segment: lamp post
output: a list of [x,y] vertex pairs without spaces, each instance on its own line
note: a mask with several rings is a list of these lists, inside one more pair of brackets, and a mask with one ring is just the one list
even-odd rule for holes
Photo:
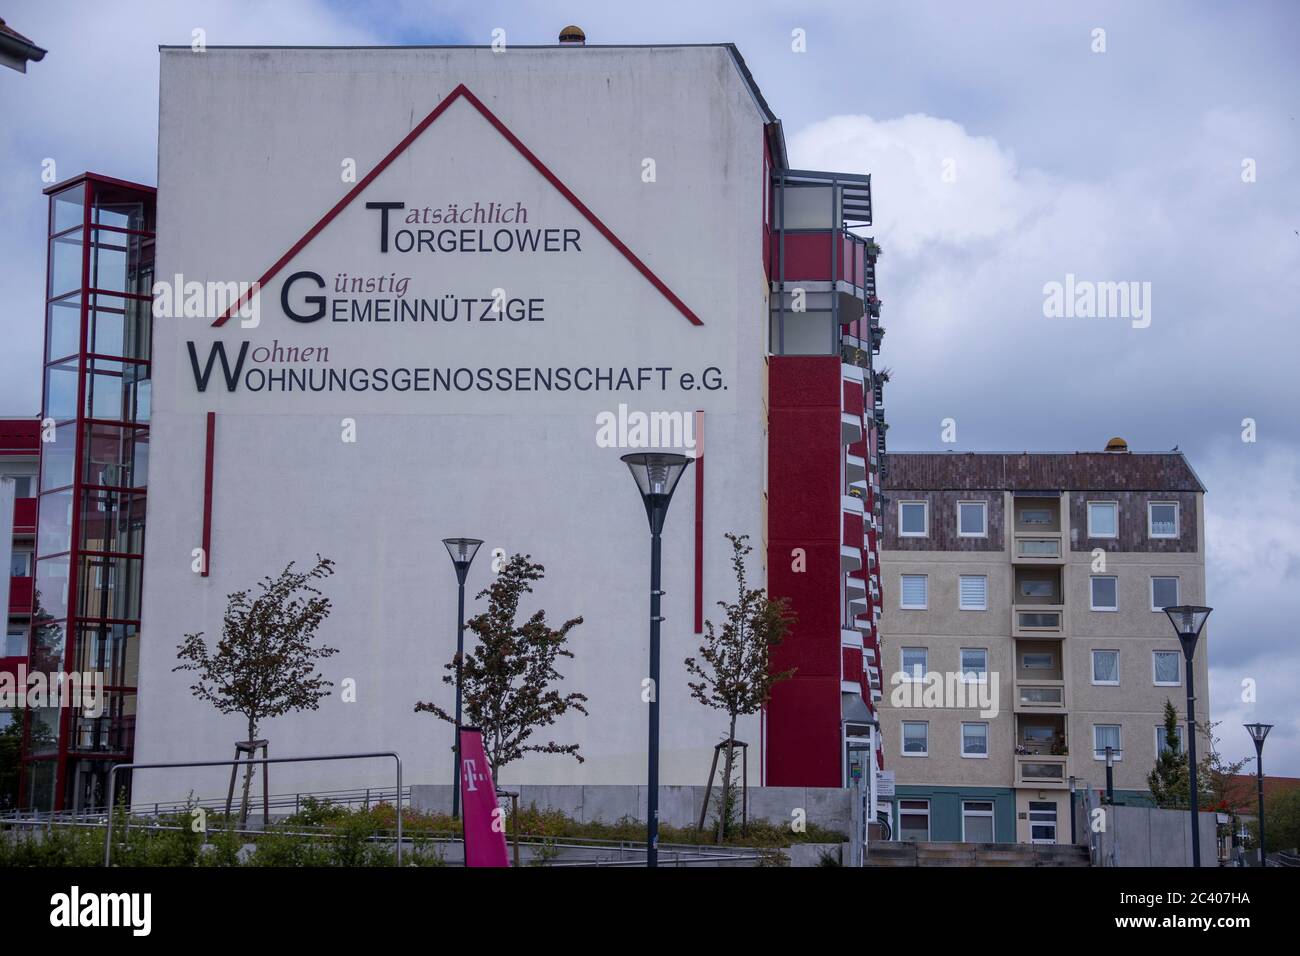
[[1259,840],[1259,863],[1260,867],[1265,867],[1264,824],[1264,778],[1262,768],[1262,749],[1266,738],[1273,725],[1257,723],[1243,725],[1250,734],[1255,746],[1257,757],[1258,824]]
[[1113,771],[1114,763],[1114,748],[1111,746],[1105,746],[1105,753],[1106,801],[1107,805],[1114,805]]
[[469,538],[449,538],[443,540],[455,569],[458,584],[457,643],[456,666],[455,724],[453,791],[453,819],[459,819],[460,801],[459,777],[460,773],[460,730],[462,714],[462,666],[465,602],[465,583],[468,572],[477,551],[482,544],[482,540]]
[[1193,866],[1200,867],[1199,816],[1199,806],[1197,770],[1195,708],[1193,659],[1199,637],[1212,608],[1199,606],[1172,606],[1163,608],[1178,635],[1185,659],[1187,710],[1187,748],[1189,768],[1189,790],[1192,831]]
[[1071,838],[1069,842],[1073,844],[1077,842],[1076,808],[1077,796],[1077,778],[1072,775],[1069,778],[1070,808],[1070,824]]
[[647,867],[657,867],[658,814],[659,702],[660,623],[663,619],[660,614],[661,582],[661,534],[674,490],[692,459],[680,454],[652,453],[625,454],[621,460],[626,463],[642,497],[651,532],[650,637],[649,681],[652,695],[649,702],[647,817]]

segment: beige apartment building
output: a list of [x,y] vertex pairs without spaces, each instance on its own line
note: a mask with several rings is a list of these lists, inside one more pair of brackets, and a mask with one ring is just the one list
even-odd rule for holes
[[[1071,781],[1096,793],[1105,787],[1106,747],[1112,750],[1115,799],[1136,803],[1148,798],[1146,779],[1165,740],[1160,730],[1166,698],[1186,717],[1185,665],[1177,636],[1162,608],[1173,604],[1205,604],[1203,487],[1181,452],[1137,453],[1115,438],[1103,453],[890,453],[881,549],[883,698],[880,719],[887,764],[897,775],[892,824],[900,839],[984,842],[1069,842]],[[1196,719],[1208,717],[1208,626],[1195,654]]]

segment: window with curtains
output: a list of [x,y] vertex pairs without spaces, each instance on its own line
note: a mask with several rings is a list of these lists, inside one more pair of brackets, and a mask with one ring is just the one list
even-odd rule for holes
[[987,575],[959,575],[959,606],[961,610],[987,610]]
[[913,575],[903,574],[900,581],[901,609],[926,609],[928,605],[928,579],[926,575]]
[[961,727],[962,741],[962,757],[983,758],[988,756],[988,735],[989,725],[985,723],[962,723]]
[[1119,650],[1093,650],[1092,655],[1092,683],[1103,685],[1119,685]]
[[903,721],[901,726],[902,756],[928,756],[928,722]]
[[904,841],[928,841],[930,837],[930,825],[929,804],[928,800],[899,800],[899,840]]
[[983,648],[960,648],[962,678],[965,682],[983,682],[987,680],[988,672],[988,650]]
[[[1155,726],[1155,731],[1156,751],[1157,755],[1161,755],[1168,751],[1168,737],[1166,729],[1163,725]],[[1175,753],[1180,754],[1184,752],[1184,725],[1180,724],[1175,727],[1176,733],[1176,748]]]
[[1177,538],[1179,533],[1179,511],[1177,502],[1151,502],[1148,506],[1148,529],[1149,537],[1156,538]]
[[1122,741],[1120,725],[1106,724],[1097,724],[1093,726],[1094,738],[1094,757],[1098,760],[1105,760],[1105,749],[1111,746],[1113,759],[1117,761],[1122,759]]
[[990,801],[963,801],[963,809],[962,838],[963,842],[982,843],[994,843],[994,803]]
[[1153,683],[1157,686],[1176,686],[1180,685],[1181,651],[1158,650],[1153,652]]
[[928,652],[926,648],[920,647],[903,647],[901,651],[901,662],[904,679],[910,681],[922,681],[928,668]]

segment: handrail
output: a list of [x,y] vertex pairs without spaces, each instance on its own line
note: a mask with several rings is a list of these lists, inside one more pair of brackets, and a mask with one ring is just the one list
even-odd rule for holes
[[171,769],[244,765],[251,766],[259,764],[313,762],[353,759],[394,758],[396,765],[396,792],[398,796],[396,804],[396,865],[401,866],[402,828],[402,811],[400,795],[402,791],[402,767],[400,755],[394,751],[356,753],[251,759],[247,760],[237,757],[223,760],[144,764],[116,764],[110,768],[108,780],[108,798],[105,837],[104,864],[106,868],[111,866],[112,815],[116,792],[115,783],[117,771],[144,769]]

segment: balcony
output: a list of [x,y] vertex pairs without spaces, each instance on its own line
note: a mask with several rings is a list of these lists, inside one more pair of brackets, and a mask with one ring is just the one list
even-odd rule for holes
[[1068,785],[1066,769],[1068,757],[1063,755],[1035,754],[1015,754],[1015,782],[1017,787],[1041,789],[1066,789]]
[[849,487],[858,487],[865,492],[867,475],[866,462],[861,455],[850,452],[845,455],[845,464],[846,482]]
[[862,415],[855,415],[845,412],[841,412],[841,428],[842,444],[851,445],[861,440],[863,436],[863,430]]
[[14,504],[13,532],[15,535],[34,534],[36,529],[36,521],[37,499],[33,498],[16,498]]
[[1063,635],[1063,622],[1064,606],[1059,604],[1031,604],[1012,606],[1012,629],[1014,637],[1035,637]]
[[1018,713],[1037,713],[1064,714],[1066,710],[1064,696],[1065,684],[1063,680],[1015,680],[1014,711]]
[[11,577],[10,582],[8,615],[30,615],[33,607],[33,590],[34,578],[29,576],[23,577]]
[[1063,547],[1062,534],[1046,532],[1025,533],[1015,532],[1014,539],[1013,562],[1023,564],[1049,564],[1058,565],[1063,562]]

